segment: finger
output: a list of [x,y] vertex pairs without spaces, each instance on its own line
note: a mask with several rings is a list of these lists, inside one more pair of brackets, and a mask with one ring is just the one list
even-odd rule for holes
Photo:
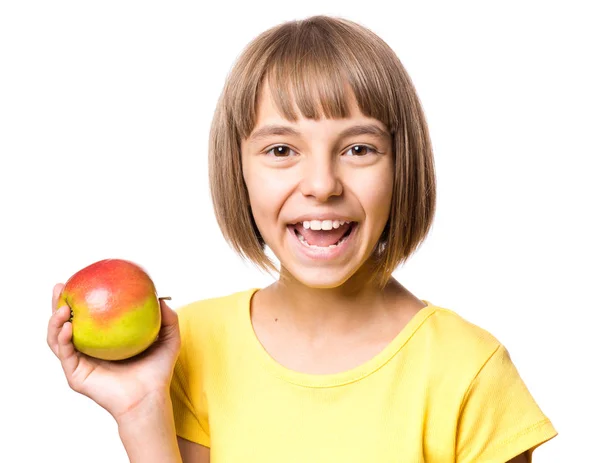
[[72,337],[72,322],[67,322],[63,324],[58,335],[58,355],[62,365],[65,374],[70,385],[72,385],[71,380],[78,365],[79,361],[79,356],[71,341]]
[[161,328],[159,336],[160,342],[170,345],[173,349],[173,351],[178,351],[180,343],[178,315],[173,309],[171,309],[165,301],[161,299],[160,301],[161,311]]
[[172,309],[167,304],[164,299],[161,298],[159,299],[161,311],[161,327],[167,327],[177,325],[178,321],[177,313]]
[[61,292],[64,287],[64,284],[60,283],[59,283],[54,286],[53,291],[52,304],[52,308],[53,312],[58,308],[57,306],[59,297]]
[[57,357],[59,356],[58,347],[58,337],[61,330],[66,321],[70,318],[70,311],[68,306],[63,306],[53,313],[49,320],[48,324],[47,337],[47,342],[52,351]]

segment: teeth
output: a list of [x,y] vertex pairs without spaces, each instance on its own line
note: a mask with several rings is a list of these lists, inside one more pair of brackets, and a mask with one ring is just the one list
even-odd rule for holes
[[336,229],[345,224],[350,223],[349,221],[329,220],[312,220],[310,221],[303,221],[302,225],[305,229],[318,230],[327,230]]

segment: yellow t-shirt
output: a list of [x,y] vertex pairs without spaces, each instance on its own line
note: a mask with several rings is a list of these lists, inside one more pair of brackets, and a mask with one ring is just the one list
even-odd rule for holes
[[256,289],[193,303],[178,309],[183,348],[176,364],[171,390],[177,434],[186,439],[211,448],[211,463],[415,463],[420,462],[449,463],[504,463],[528,449],[534,448],[558,434],[528,391],[504,347],[488,332],[464,320],[452,311],[429,304],[418,312],[390,344],[368,362],[343,373],[316,375],[292,371],[279,364],[265,351],[255,335],[250,320],[250,299]]

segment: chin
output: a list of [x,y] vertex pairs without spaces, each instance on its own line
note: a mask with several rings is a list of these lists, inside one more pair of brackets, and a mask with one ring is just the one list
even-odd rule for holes
[[355,272],[353,271],[345,271],[341,269],[334,270],[330,268],[300,268],[288,269],[285,275],[284,279],[290,279],[312,289],[330,289],[337,288],[343,285],[352,277]]

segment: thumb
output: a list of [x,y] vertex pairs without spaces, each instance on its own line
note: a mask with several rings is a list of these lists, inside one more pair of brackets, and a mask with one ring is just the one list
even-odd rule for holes
[[159,298],[160,307],[161,311],[161,328],[166,328],[174,326],[178,324],[178,320],[177,313],[167,305],[166,300],[171,298]]
[[159,335],[159,342],[164,343],[173,347],[175,351],[179,351],[180,342],[180,338],[178,316],[176,312],[167,305],[164,298],[159,298],[161,313],[161,327]]

